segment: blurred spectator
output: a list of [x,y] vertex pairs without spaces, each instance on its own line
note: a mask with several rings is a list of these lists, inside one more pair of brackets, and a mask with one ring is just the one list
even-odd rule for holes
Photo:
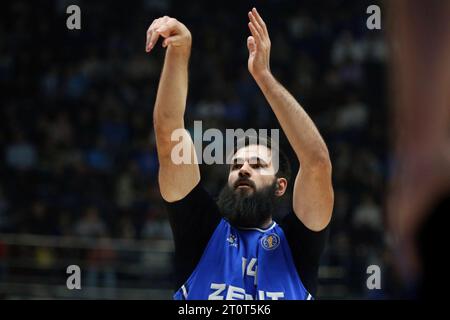
[[153,209],[147,214],[147,218],[142,229],[141,234],[142,238],[146,239],[157,240],[162,240],[160,239],[167,240],[172,239],[172,234],[168,220],[164,215],[164,210],[159,207]]
[[354,39],[350,31],[344,31],[337,37],[333,45],[331,52],[331,59],[334,65],[339,65],[348,61],[357,62],[359,63],[363,61],[366,52],[363,43]]
[[106,145],[105,141],[98,136],[96,145],[85,151],[85,160],[87,165],[93,169],[97,171],[106,171],[110,170],[112,165],[111,154],[107,152]]
[[106,235],[102,235],[100,238],[96,247],[88,252],[87,257],[88,270],[86,276],[86,286],[94,289],[99,286],[110,288],[116,288],[116,283],[115,264],[116,254],[111,243],[111,238]]
[[67,70],[65,88],[65,92],[66,96],[70,99],[78,99],[82,97],[86,92],[88,88],[88,80],[86,76],[81,69],[80,71],[75,67],[71,67]]
[[336,124],[338,129],[343,131],[347,130],[356,129],[362,129],[366,125],[368,121],[369,111],[367,105],[358,100],[354,95],[350,95],[346,104],[340,108],[337,115]]
[[134,202],[136,197],[136,193],[134,181],[134,177],[138,174],[136,165],[134,163],[130,162],[128,166],[126,171],[123,171],[121,175],[118,178],[116,184],[116,202],[119,208],[123,209],[127,209],[131,207]]
[[360,204],[355,208],[354,215],[352,223],[354,228],[361,230],[365,232],[373,233],[381,235],[383,231],[383,223],[381,215],[381,209],[376,203],[371,194],[365,194]]
[[12,143],[6,147],[5,156],[5,161],[8,166],[14,169],[21,170],[25,170],[33,168],[36,165],[38,156],[34,145],[26,140],[23,132],[17,131],[14,135]]
[[76,235],[84,237],[99,237],[106,234],[107,229],[105,223],[101,220],[98,209],[95,207],[90,207],[85,210],[84,214],[81,218],[75,225],[74,231]]

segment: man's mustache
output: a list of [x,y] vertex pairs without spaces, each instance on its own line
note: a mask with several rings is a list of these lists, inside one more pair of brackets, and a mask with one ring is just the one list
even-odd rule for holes
[[235,189],[239,186],[244,185],[248,186],[256,190],[256,186],[254,182],[248,178],[240,178],[234,183],[233,188]]

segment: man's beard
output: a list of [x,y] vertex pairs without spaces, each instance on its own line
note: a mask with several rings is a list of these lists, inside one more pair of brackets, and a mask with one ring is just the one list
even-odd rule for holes
[[[275,193],[277,186],[276,179],[272,184],[259,190],[254,189],[254,183],[250,182],[251,186],[253,186],[253,192],[249,193],[235,188],[235,186],[230,187],[228,184],[221,190],[217,204],[222,215],[232,225],[236,227],[261,227],[271,219],[280,202],[280,197],[276,196]],[[250,181],[245,179],[241,179],[238,181]]]

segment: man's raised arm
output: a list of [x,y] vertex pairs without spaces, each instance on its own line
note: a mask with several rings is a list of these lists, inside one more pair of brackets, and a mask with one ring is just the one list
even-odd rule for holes
[[[188,133],[184,128],[184,116],[188,86],[188,66],[192,41],[191,34],[185,25],[175,19],[166,16],[153,21],[147,32],[146,52],[150,52],[156,44],[160,35],[163,39],[162,47],[167,48],[162,72],[160,80],[153,115],[153,119],[159,163],[159,184],[162,197],[169,202],[173,202],[183,198],[196,186],[200,179],[199,167],[195,158],[195,150],[191,139]],[[182,144],[182,150],[190,150],[190,163],[177,163],[172,157],[172,150],[178,145]],[[172,133],[176,130],[181,131],[182,135],[181,141],[171,141]]]
[[266,25],[257,11],[253,9],[249,14],[249,26],[252,36],[248,36],[247,43],[249,53],[248,68],[269,103],[298,158],[301,162],[301,167],[295,180],[293,198],[293,208],[295,213],[305,226],[314,231],[319,231],[325,228],[330,221],[333,207],[334,196],[331,179],[331,163],[326,145],[313,122],[305,111],[295,99],[271,74],[269,64],[271,44]]

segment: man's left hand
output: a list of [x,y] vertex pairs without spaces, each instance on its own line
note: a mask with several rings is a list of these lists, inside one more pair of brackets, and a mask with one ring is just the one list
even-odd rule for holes
[[249,52],[248,67],[249,71],[255,79],[256,81],[265,75],[270,73],[270,66],[269,64],[271,43],[265,22],[263,20],[255,8],[253,8],[248,14],[250,22],[248,24],[250,31],[252,35],[247,38],[247,45]]

